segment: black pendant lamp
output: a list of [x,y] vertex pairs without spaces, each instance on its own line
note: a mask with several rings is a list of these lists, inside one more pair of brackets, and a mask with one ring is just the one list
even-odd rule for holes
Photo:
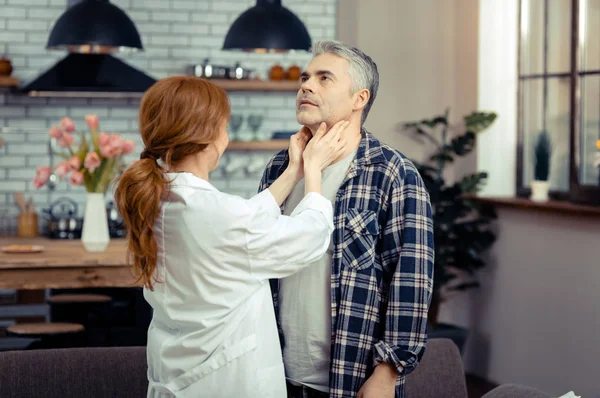
[[311,39],[306,28],[299,18],[289,10],[281,5],[281,0],[257,0],[256,5],[243,13],[234,21],[225,38],[223,50],[238,50],[263,53],[270,52],[286,52],[292,50],[301,50],[308,51],[311,46]]
[[107,0],[84,0],[68,8],[66,12],[62,14],[56,22],[50,34],[47,45],[47,49],[66,49],[72,53],[82,53],[103,54],[128,51],[142,51],[143,47],[139,33],[133,21],[118,7],[112,4]]

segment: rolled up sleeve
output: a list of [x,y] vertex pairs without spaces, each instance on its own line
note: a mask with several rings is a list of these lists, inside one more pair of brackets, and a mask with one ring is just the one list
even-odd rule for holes
[[388,363],[395,367],[400,376],[408,374],[416,367],[425,350],[427,335],[427,315],[432,293],[433,283],[434,246],[432,211],[428,193],[420,176],[415,172],[409,172],[397,186],[392,189],[387,215],[387,219],[382,238],[383,259],[393,270],[389,291],[389,299],[385,316],[385,327],[384,338],[374,346],[374,364]]

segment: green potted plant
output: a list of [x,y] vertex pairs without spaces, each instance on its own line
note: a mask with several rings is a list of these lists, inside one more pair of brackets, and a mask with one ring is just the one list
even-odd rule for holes
[[539,133],[537,137],[536,144],[534,148],[534,181],[531,182],[531,195],[530,200],[538,202],[544,202],[548,200],[549,182],[550,167],[552,152],[552,147],[550,135],[544,130]]
[[444,115],[403,125],[403,131],[412,133],[414,138],[423,138],[435,145],[435,150],[425,163],[414,162],[424,181],[429,193],[433,212],[435,249],[434,276],[433,294],[428,317],[428,333],[430,337],[445,337],[453,339],[462,351],[468,333],[466,329],[438,322],[438,315],[441,303],[451,294],[480,286],[474,273],[485,265],[483,254],[495,242],[495,236],[491,229],[491,223],[496,217],[494,209],[469,198],[485,184],[487,177],[486,171],[467,175],[452,183],[447,182],[444,175],[447,166],[457,158],[469,154],[475,147],[477,135],[489,127],[497,117],[496,113],[474,112],[464,117],[463,122],[458,125],[449,125],[448,110]]

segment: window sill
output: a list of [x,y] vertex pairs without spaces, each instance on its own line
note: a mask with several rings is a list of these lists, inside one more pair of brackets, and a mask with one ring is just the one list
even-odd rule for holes
[[473,196],[472,199],[478,202],[499,207],[504,207],[519,208],[525,210],[530,210],[541,211],[551,213],[558,213],[585,216],[600,217],[600,206],[590,206],[575,204],[567,201],[551,200],[547,202],[534,202],[526,198],[510,197],[479,197]]

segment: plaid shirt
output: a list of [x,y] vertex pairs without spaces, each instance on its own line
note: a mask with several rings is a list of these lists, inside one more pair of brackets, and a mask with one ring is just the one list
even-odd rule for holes
[[[399,152],[383,144],[370,133],[363,129],[360,145],[337,195],[334,208],[333,256],[331,278],[332,355],[330,367],[330,398],[354,397],[378,363],[387,362],[400,372],[396,385],[396,397],[404,397],[404,376],[415,368],[425,349],[427,313],[432,293],[434,253],[432,213],[428,193],[414,165]],[[262,178],[259,191],[266,189],[278,178],[288,165],[288,151],[284,150],[275,155],[268,164]],[[278,282],[271,281],[275,310],[278,315]],[[280,327],[281,343],[286,344]]]

